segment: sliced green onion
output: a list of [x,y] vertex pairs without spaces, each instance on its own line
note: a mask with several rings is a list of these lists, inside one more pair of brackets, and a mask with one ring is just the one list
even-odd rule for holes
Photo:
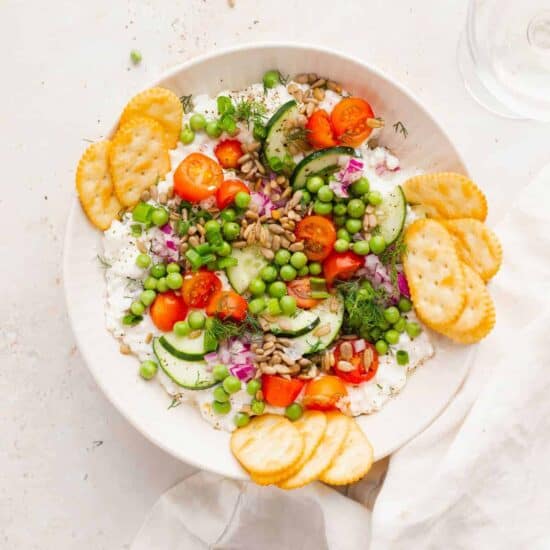
[[122,319],[122,323],[125,325],[130,326],[134,326],[141,322],[143,320],[143,316],[141,315],[135,315],[130,313],[130,314],[125,315]]
[[182,220],[178,220],[176,227],[176,230],[179,236],[184,236],[187,234],[190,227],[190,222]]
[[193,269],[196,270],[202,267],[203,263],[202,261],[203,259],[200,254],[193,249],[190,249],[185,252],[186,259],[190,262]]
[[324,291],[311,291],[311,293],[310,294],[313,299],[325,299],[331,296],[330,295],[328,292]]
[[409,355],[407,351],[403,350],[399,350],[396,352],[396,356],[397,362],[398,364],[403,366],[408,364],[409,362]]
[[204,243],[194,247],[194,249],[199,255],[204,256],[211,253],[212,249],[212,246],[208,243]]
[[238,260],[236,258],[230,257],[226,257],[222,258],[219,258],[217,262],[217,266],[220,270],[235,266],[238,264]]
[[206,238],[208,242],[209,243],[214,247],[219,246],[223,241],[223,239],[219,230],[211,230],[206,232]]
[[201,256],[201,261],[202,265],[207,265],[208,269],[211,270],[215,270],[217,264],[216,263],[216,256],[213,254],[206,254],[208,255]]
[[217,105],[218,113],[221,117],[226,114],[232,114],[235,112],[235,108],[230,97],[226,96],[219,96],[217,99]]
[[237,128],[235,119],[234,119],[233,115],[228,113],[222,116],[219,121],[219,127],[223,130],[229,134],[234,134]]
[[141,236],[142,232],[142,226],[139,224],[132,224],[130,227],[132,235],[135,237],[137,237]]
[[150,222],[151,217],[154,207],[148,203],[140,202],[134,208],[132,212],[132,216],[133,220],[137,222],[146,223]]
[[276,172],[280,171],[283,167],[283,162],[280,158],[276,157],[270,157],[268,160],[269,165],[272,171]]

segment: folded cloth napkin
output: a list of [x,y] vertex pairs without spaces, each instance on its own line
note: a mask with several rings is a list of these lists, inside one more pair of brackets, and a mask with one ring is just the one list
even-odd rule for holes
[[153,508],[132,545],[132,550],[167,549],[311,550],[377,549],[465,549],[550,548],[550,500],[545,493],[550,485],[550,354],[546,345],[550,340],[550,166],[530,185],[497,230],[505,251],[505,263],[490,288],[497,305],[497,329],[481,344],[470,374],[450,405],[432,425],[391,457],[387,471],[385,461],[378,463],[364,480],[348,488],[345,495],[319,483],[291,492],[259,487],[250,483],[228,480],[203,472],[193,474],[165,493]]

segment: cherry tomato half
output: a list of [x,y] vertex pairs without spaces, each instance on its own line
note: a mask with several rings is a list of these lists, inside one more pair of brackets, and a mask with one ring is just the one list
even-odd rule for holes
[[346,280],[352,277],[358,269],[364,265],[364,258],[352,252],[348,251],[343,253],[333,252],[323,263],[323,270],[327,284],[332,284],[337,279],[342,280]]
[[310,309],[316,306],[320,301],[311,297],[311,283],[309,277],[304,277],[302,278],[298,278],[287,283],[287,290],[288,294],[296,299],[296,303],[299,308],[306,309]]
[[181,296],[177,295],[173,292],[166,292],[157,295],[150,308],[150,315],[153,322],[158,329],[167,332],[172,330],[174,324],[185,319],[187,315],[188,309]]
[[244,154],[240,140],[232,139],[227,139],[219,142],[215,148],[214,153],[222,167],[227,169],[232,168],[238,168],[238,159]]
[[336,408],[336,405],[339,400],[347,395],[346,386],[338,376],[326,375],[319,378],[309,381],[306,386],[304,396],[304,404],[306,408],[318,410],[328,410]]
[[343,144],[353,147],[358,147],[366,140],[372,131],[372,129],[368,124],[369,119],[374,119],[374,114],[371,107],[368,102],[361,98],[353,97],[349,97],[341,100],[333,109],[331,115],[331,120],[335,135]]
[[[335,363],[334,370],[335,374],[343,380],[352,384],[359,384],[367,381],[373,378],[377,371],[379,363],[379,355],[374,345],[366,341],[366,346],[365,350],[358,353],[354,352],[351,358],[345,360],[354,366],[354,370],[350,371],[344,371],[339,369],[338,365],[342,358],[341,347],[343,343],[340,343],[334,350]],[[370,358],[370,362],[364,359],[365,357]],[[351,346],[353,342],[348,341]]]
[[199,271],[193,274],[185,276],[181,291],[184,302],[191,308],[202,308],[206,306],[213,295],[221,290],[222,284],[219,278],[213,273],[209,271]]
[[174,173],[173,179],[174,183],[174,192],[183,199],[192,202],[199,202],[213,195],[221,184],[223,180],[223,173],[219,164],[209,157],[201,153],[190,153],[179,165]]
[[238,321],[243,321],[246,317],[248,307],[245,299],[234,291],[218,291],[210,299],[206,307],[206,313],[211,316],[217,316],[223,319],[232,319]]
[[240,192],[244,192],[250,194],[250,190],[245,183],[237,179],[231,179],[223,181],[223,182],[216,192],[216,200],[218,209],[223,209],[233,203],[236,195]]
[[331,121],[327,112],[321,109],[313,113],[307,122],[306,126],[307,134],[307,138],[312,147],[319,149],[336,146],[338,142],[335,137]]
[[322,216],[313,215],[303,218],[298,224],[295,231],[297,239],[304,242],[304,251],[309,260],[314,261],[321,261],[328,257],[336,240],[336,230],[332,221]]
[[282,407],[286,407],[295,401],[305,383],[303,380],[294,378],[289,380],[280,376],[263,374],[262,377],[262,391],[266,402],[273,406]]

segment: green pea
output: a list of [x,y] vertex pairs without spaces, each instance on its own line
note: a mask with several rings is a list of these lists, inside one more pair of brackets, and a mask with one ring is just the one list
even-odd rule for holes
[[297,272],[295,268],[290,265],[286,265],[282,266],[280,270],[280,277],[285,281],[291,281],[295,279],[297,275]]
[[231,208],[227,208],[220,213],[220,218],[225,222],[231,222],[235,220],[237,216],[236,212],[235,210]]
[[297,307],[296,299],[295,297],[286,295],[280,298],[279,302],[281,310],[282,310],[283,314],[290,316],[294,315],[296,311]]
[[336,216],[345,216],[347,213],[347,207],[345,204],[339,203],[341,204],[336,204],[333,208],[333,214]]
[[172,262],[168,264],[167,265],[166,267],[167,273],[179,273],[181,270],[181,268],[179,264],[174,262]]
[[346,221],[346,217],[344,216],[335,216],[333,219],[334,222],[337,227],[341,227],[345,226]]
[[168,288],[166,277],[162,277],[158,279],[157,284],[157,290],[159,293],[163,293],[168,291],[169,287]]
[[369,242],[365,240],[361,241],[354,242],[352,248],[355,253],[359,255],[368,255],[370,251]]
[[278,273],[276,267],[272,265],[268,265],[263,268],[260,272],[260,276],[264,282],[272,282],[276,280]]
[[351,185],[351,193],[356,196],[361,196],[369,192],[370,188],[369,180],[365,177],[362,177]]
[[247,383],[246,388],[247,393],[253,397],[255,396],[257,392],[261,389],[261,383],[258,379],[254,379],[252,380],[251,380]]
[[251,410],[253,414],[258,415],[264,414],[263,413],[265,409],[265,402],[260,400],[253,399],[250,406],[251,406]]
[[295,269],[299,270],[306,266],[308,259],[307,261],[307,257],[304,252],[298,251],[293,253],[290,259],[290,263]]
[[192,311],[188,317],[188,322],[190,327],[194,330],[202,329],[205,324],[205,316],[202,312],[198,311]]
[[270,70],[265,73],[263,77],[263,83],[265,88],[273,88],[280,83],[280,74],[278,70]]
[[401,297],[398,302],[398,307],[400,311],[406,313],[411,311],[412,309],[412,302],[408,299],[404,297]]
[[255,122],[253,128],[253,138],[257,141],[263,141],[266,137],[267,131],[264,125],[259,122]]
[[151,267],[150,273],[154,278],[158,279],[165,276],[166,274],[166,266],[163,264],[156,264]]
[[233,222],[227,222],[223,224],[222,232],[224,237],[229,241],[233,241],[239,236],[240,232],[240,227],[237,223]]
[[310,192],[305,189],[302,189],[302,196],[300,200],[301,203],[305,205],[309,204],[311,202],[312,198]]
[[307,179],[306,187],[309,192],[314,194],[318,192],[325,184],[325,183],[322,177],[318,176],[311,176],[311,177]]
[[222,382],[223,388],[228,394],[232,394],[238,392],[241,388],[241,381],[236,377],[232,375],[228,375]]
[[382,196],[380,192],[378,191],[370,191],[368,194],[368,202],[374,206],[379,206],[382,202]]
[[286,294],[287,290],[286,286],[283,282],[279,281],[275,281],[270,284],[268,290],[269,295],[274,298],[280,298]]
[[137,50],[133,50],[130,52],[130,56],[132,63],[134,63],[136,65],[140,63],[142,60],[142,53]]
[[136,258],[135,262],[137,266],[143,269],[145,269],[149,267],[152,261],[150,256],[146,254],[139,254]]
[[405,330],[410,338],[413,339],[420,335],[422,331],[422,329],[420,325],[416,322],[406,322]]
[[222,129],[219,126],[217,121],[213,120],[207,122],[205,129],[207,135],[212,138],[216,138],[220,137],[222,133]]
[[360,199],[354,198],[356,199],[352,199],[348,202],[347,209],[348,215],[354,218],[360,218],[364,215],[365,209],[365,204]]
[[194,141],[195,137],[195,133],[190,127],[186,125],[182,129],[180,133],[180,141],[185,145],[191,144]]
[[151,220],[154,225],[158,226],[162,226],[169,222],[169,215],[167,210],[163,208],[155,208],[151,215]]
[[375,342],[375,347],[377,351],[380,355],[385,355],[388,351],[389,348],[387,343],[383,340],[379,340]]
[[321,274],[322,270],[322,265],[318,262],[311,262],[309,265],[309,270],[310,274],[315,276]]
[[316,214],[321,215],[327,215],[331,213],[332,209],[332,203],[328,202],[322,202],[318,200],[314,201],[314,205],[313,209]]
[[396,354],[396,359],[398,364],[402,366],[407,365],[409,362],[409,355],[407,351],[403,350],[398,350]]
[[334,244],[334,250],[337,252],[344,252],[348,250],[350,244],[348,240],[344,239],[337,239]]
[[234,200],[235,204],[238,208],[243,208],[241,209],[247,208],[250,203],[251,199],[251,195],[248,193],[244,191],[239,191],[235,196]]
[[250,312],[251,313],[255,315],[259,314],[265,309],[266,305],[264,298],[256,298],[251,300],[248,304],[248,308]]
[[130,309],[131,313],[135,315],[139,316],[143,314],[145,310],[145,308],[144,304],[140,301],[135,301],[131,303]]
[[151,305],[154,301],[156,297],[156,292],[153,290],[144,290],[140,295],[140,300],[143,304],[146,307]]
[[234,423],[237,428],[241,428],[247,425],[250,421],[250,416],[245,412],[238,412],[234,417]]
[[189,121],[189,124],[192,130],[196,132],[204,129],[207,123],[206,119],[204,115],[200,113],[196,113],[191,116],[191,117]]
[[229,376],[229,372],[227,367],[225,365],[219,364],[214,366],[212,372],[213,376],[216,381],[222,381]]
[[191,331],[191,327],[187,321],[177,321],[173,326],[173,331],[176,336],[184,337],[188,335]]
[[344,228],[339,228],[336,234],[337,235],[337,239],[343,239],[349,242],[351,241],[351,237],[348,231]]
[[274,258],[274,262],[278,265],[281,266],[286,264],[290,261],[291,255],[291,254],[288,250],[284,249],[279,249],[276,253]]
[[208,232],[212,232],[213,233],[218,232],[221,230],[221,226],[217,220],[211,219],[206,222],[204,226],[204,230],[208,233]]
[[387,322],[391,324],[393,324],[397,322],[400,318],[400,313],[399,311],[396,307],[392,306],[387,308],[384,311],[384,316]]
[[369,241],[370,251],[375,254],[378,255],[385,251],[386,245],[385,238],[380,235],[374,235]]
[[362,221],[358,219],[347,219],[346,224],[345,222],[345,227],[349,233],[353,235],[354,234],[360,232],[362,228]]
[[262,279],[258,278],[253,278],[255,279],[252,279],[249,285],[249,290],[253,296],[260,296],[264,294],[265,292],[266,287],[265,283]]
[[269,314],[274,316],[279,315],[283,312],[282,311],[280,307],[279,300],[276,298],[270,298],[267,303],[267,309]]
[[399,331],[397,332],[402,333],[405,331],[406,327],[406,321],[404,318],[400,317],[397,322],[396,321],[393,325],[394,330]]
[[215,400],[222,403],[229,401],[229,394],[224,390],[222,386],[217,386],[213,391],[212,393]]
[[285,414],[289,420],[293,421],[297,420],[301,417],[303,413],[303,409],[300,404],[296,403],[291,403],[293,404],[288,405],[285,410]]
[[229,401],[224,402],[214,401],[213,401],[212,405],[212,409],[216,414],[220,415],[224,415],[230,412],[231,408],[231,405]]
[[176,290],[181,288],[183,284],[183,278],[181,274],[177,272],[171,272],[173,273],[168,273],[166,277],[166,283],[169,289]]
[[309,275],[310,271],[307,265],[298,270],[298,275],[299,277],[303,277]]
[[334,196],[334,193],[331,188],[327,185],[323,185],[318,191],[317,196],[317,198],[321,201],[326,203],[331,202]]
[[158,365],[154,361],[150,360],[147,360],[142,362],[139,369],[139,373],[142,378],[146,380],[152,379],[155,375],[158,369]]
[[217,255],[222,257],[226,257],[230,255],[232,251],[232,249],[231,245],[227,242],[226,241],[222,241],[222,243],[217,246],[214,251],[215,251]]
[[387,331],[386,331],[384,335],[385,340],[389,343],[387,344],[393,345],[397,344],[399,341],[399,333],[395,330],[391,329]]
[[145,290],[156,290],[157,288],[157,279],[154,277],[148,276],[144,281],[143,285]]

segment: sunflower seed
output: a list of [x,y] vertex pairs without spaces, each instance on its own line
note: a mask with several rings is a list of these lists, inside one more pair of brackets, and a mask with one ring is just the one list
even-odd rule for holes
[[195,330],[191,332],[187,335],[187,338],[191,339],[195,339],[199,337],[202,333],[202,330],[198,329],[200,330]]
[[369,223],[370,227],[376,227],[377,223],[377,219],[375,215],[373,214],[369,214]]
[[313,331],[313,335],[317,337],[321,337],[326,335],[331,332],[330,331],[330,325],[328,324],[324,324],[319,326]]
[[345,361],[349,361],[353,356],[353,348],[351,343],[349,342],[343,342],[340,346],[340,353],[342,357]]
[[232,243],[232,247],[235,248],[240,249],[246,247],[247,245],[246,241],[242,241],[236,241]]
[[353,364],[348,361],[342,360],[341,360],[337,362],[337,369],[343,372],[350,372],[354,370],[355,368]]
[[145,245],[142,240],[138,239],[136,242],[136,246],[141,253],[145,254],[147,253],[147,249]]
[[307,84],[308,82],[308,74],[304,73],[302,73],[297,75],[296,75],[294,79],[297,83],[303,84]]
[[293,252],[302,251],[304,250],[304,243],[302,242],[296,242],[289,246],[289,251]]
[[276,235],[280,235],[284,234],[284,230],[280,225],[276,224],[270,224],[267,226],[270,232]]
[[317,81],[318,79],[318,75],[315,73],[308,73],[308,83],[311,84]]
[[245,216],[247,219],[254,220],[258,220],[259,216],[257,213],[250,209],[245,212]]
[[254,165],[253,161],[249,160],[248,161],[241,165],[240,169],[244,174],[248,174],[252,169]]
[[195,236],[191,236],[188,240],[190,246],[195,247],[199,246],[200,242],[198,238]]
[[271,243],[272,250],[276,251],[280,249],[281,245],[281,237],[277,235],[276,235],[274,236],[273,237]]
[[260,249],[262,254],[267,260],[271,260],[274,258],[274,254],[273,251],[267,248],[262,248]]
[[368,371],[374,359],[374,355],[372,350],[369,346],[364,350],[363,355],[363,365],[365,370]]
[[322,101],[325,99],[325,90],[321,88],[315,88],[313,91],[313,97],[317,100],[321,102]]
[[271,366],[267,366],[262,368],[263,373],[268,374],[277,374],[277,370],[275,367]]
[[327,80],[327,88],[330,90],[340,94],[342,91],[342,87],[337,83],[333,81],[329,80],[328,82]]
[[131,353],[131,349],[130,348],[127,344],[123,343],[121,343],[119,349],[120,353],[126,355],[130,354]]
[[149,343],[151,342],[153,338],[153,334],[152,333],[148,333],[145,337],[145,343]]
[[144,190],[146,191],[143,191],[140,198],[141,198],[141,201],[146,202],[149,200],[150,200],[151,196],[150,192],[148,190]]
[[246,153],[240,157],[237,162],[238,162],[239,165],[245,164],[244,163],[252,158],[250,153]]

